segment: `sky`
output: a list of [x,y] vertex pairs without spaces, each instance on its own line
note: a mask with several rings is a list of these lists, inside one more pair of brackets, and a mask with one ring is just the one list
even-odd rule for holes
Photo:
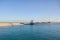
[[41,21],[60,21],[60,0],[0,0],[0,22],[14,21],[28,21],[32,20]]

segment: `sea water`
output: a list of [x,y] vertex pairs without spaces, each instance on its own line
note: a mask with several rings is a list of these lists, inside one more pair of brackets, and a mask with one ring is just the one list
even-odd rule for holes
[[60,24],[40,24],[38,25],[28,25],[16,26],[12,26],[4,27],[0,27],[0,40],[60,40]]

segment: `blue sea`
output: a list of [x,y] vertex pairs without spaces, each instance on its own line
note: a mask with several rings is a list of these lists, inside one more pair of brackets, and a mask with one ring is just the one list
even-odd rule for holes
[[4,27],[0,27],[0,40],[60,40],[60,24],[40,24],[38,25],[28,25],[16,26],[10,26]]

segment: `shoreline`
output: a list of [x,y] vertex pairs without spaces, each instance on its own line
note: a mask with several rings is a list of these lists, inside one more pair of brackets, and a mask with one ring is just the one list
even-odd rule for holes
[[[19,23],[0,23],[0,27],[12,26],[20,26],[25,24],[22,24],[18,22]],[[60,24],[60,22],[52,22],[48,23],[46,22],[41,23],[43,22],[37,24]],[[27,24],[28,24],[28,23],[27,22]]]

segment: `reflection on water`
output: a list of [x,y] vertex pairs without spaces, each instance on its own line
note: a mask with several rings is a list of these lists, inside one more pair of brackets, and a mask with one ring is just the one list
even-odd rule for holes
[[8,27],[0,27],[0,40],[60,40],[60,24],[42,24],[38,25],[26,25],[20,26]]

